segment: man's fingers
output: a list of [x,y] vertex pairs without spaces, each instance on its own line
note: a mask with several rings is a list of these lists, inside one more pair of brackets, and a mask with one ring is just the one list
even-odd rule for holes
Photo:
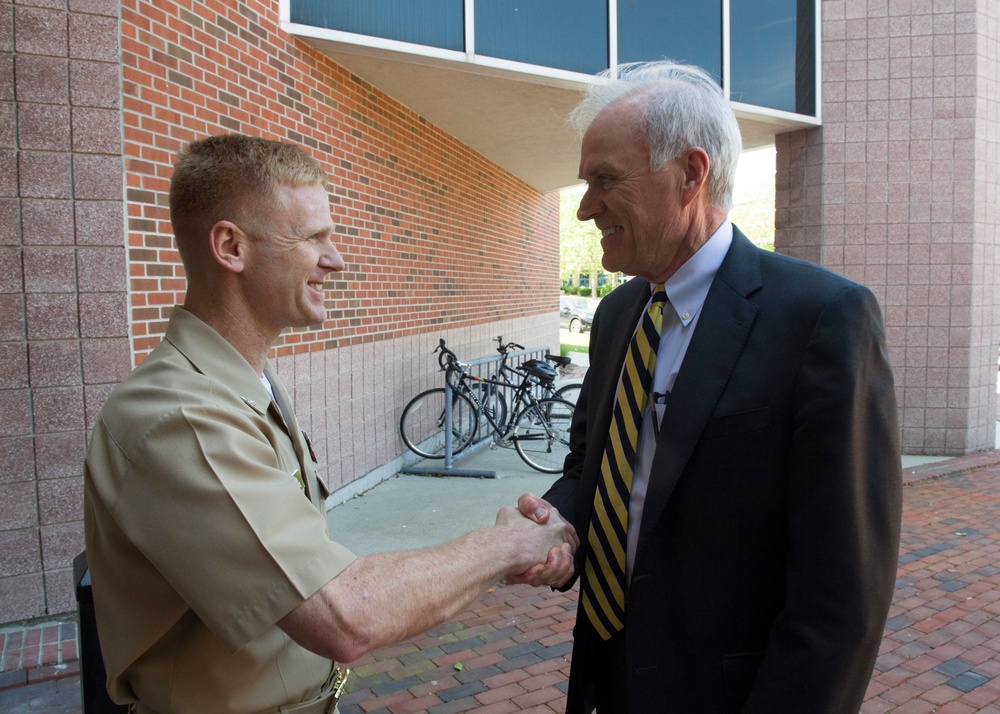
[[540,524],[544,524],[548,521],[550,512],[548,503],[531,493],[524,493],[518,499],[518,510],[526,517]]
[[551,548],[547,556],[546,562],[535,565],[521,573],[508,575],[506,581],[510,584],[528,584],[535,587],[545,585],[558,587],[569,581],[574,573],[574,563],[572,549],[568,543]]

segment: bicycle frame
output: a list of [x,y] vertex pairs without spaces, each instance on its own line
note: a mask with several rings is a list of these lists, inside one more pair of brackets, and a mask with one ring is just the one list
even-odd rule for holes
[[[507,381],[512,388],[516,388],[516,384],[510,380],[509,375],[513,374],[520,378],[524,377],[525,373],[519,369],[518,365],[512,366],[507,362],[512,352],[517,350],[522,352],[515,356],[528,356],[523,346],[513,342],[504,344],[502,336],[498,336],[496,350],[501,356],[498,368],[492,376],[493,379],[499,378]],[[537,380],[539,390],[535,393],[538,398],[563,398],[560,389],[556,387],[554,381]],[[544,359],[555,362],[560,358],[546,352]],[[557,362],[558,367],[564,366],[565,363]]]
[[[508,380],[503,381],[471,375],[460,367],[454,366],[457,362],[449,365],[449,373],[458,373],[459,390],[468,397],[476,408],[486,419],[494,431],[497,444],[503,444],[518,436],[509,432],[516,431],[516,418],[522,407],[537,406],[538,402],[533,393],[533,389],[540,381],[528,375],[523,375],[520,385],[515,385]],[[474,390],[468,387],[468,382],[492,385],[507,389],[515,389],[515,395],[505,424],[498,423]],[[521,373],[508,367],[506,369],[521,375]],[[446,385],[450,387],[450,379],[446,377]],[[452,424],[447,424],[449,431]]]
[[[545,425],[545,434],[522,436],[517,435],[517,422],[523,406],[525,410],[531,407],[538,408],[539,401],[534,392],[534,387],[542,386],[542,380],[505,365],[509,350],[502,346],[502,339],[498,338],[498,342],[501,346],[498,350],[502,356],[499,372],[504,376],[503,381],[491,378],[472,375],[468,372],[468,365],[458,360],[457,355],[446,346],[445,342],[442,338],[436,351],[440,352],[438,359],[440,367],[446,371],[445,385],[446,407],[445,423],[446,434],[450,434],[453,426],[451,419],[452,394],[455,387],[452,382],[456,373],[459,391],[471,401],[478,414],[484,416],[493,430],[496,445],[507,446],[518,439],[529,440],[553,439],[547,421],[542,420]],[[505,424],[499,424],[476,393],[468,386],[468,382],[491,385],[507,389],[515,388],[515,395]],[[515,387],[505,375],[505,371],[520,375],[521,383]],[[446,446],[446,459],[451,460],[450,441]]]

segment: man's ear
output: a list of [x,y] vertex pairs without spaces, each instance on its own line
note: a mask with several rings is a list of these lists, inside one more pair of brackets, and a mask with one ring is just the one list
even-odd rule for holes
[[248,240],[248,236],[235,224],[228,221],[219,221],[210,229],[210,250],[215,261],[226,270],[237,273],[242,272],[245,266],[245,260]]
[[708,179],[710,166],[710,160],[706,151],[700,147],[693,147],[683,154],[682,158],[685,175],[683,187],[683,205],[686,206],[698,196],[704,189]]

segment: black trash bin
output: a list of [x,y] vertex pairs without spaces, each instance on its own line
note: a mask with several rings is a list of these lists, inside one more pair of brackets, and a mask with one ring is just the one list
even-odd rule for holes
[[83,714],[121,714],[128,711],[128,706],[115,704],[109,697],[106,687],[106,671],[102,656],[97,630],[86,550],[74,558],[73,566],[76,597],[78,605],[81,689]]

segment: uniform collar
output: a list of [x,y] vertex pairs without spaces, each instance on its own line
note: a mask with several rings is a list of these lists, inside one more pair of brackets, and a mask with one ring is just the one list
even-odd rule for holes
[[213,380],[223,383],[238,394],[245,403],[260,414],[265,414],[272,398],[253,368],[236,348],[205,322],[180,306],[174,306],[164,339],[169,342],[194,365],[197,370]]

